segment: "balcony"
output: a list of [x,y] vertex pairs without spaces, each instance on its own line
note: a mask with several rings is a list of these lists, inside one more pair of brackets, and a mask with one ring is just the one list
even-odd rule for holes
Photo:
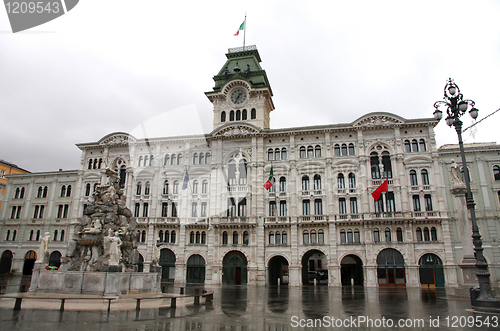
[[301,222],[321,221],[328,221],[328,216],[326,215],[305,215],[307,216],[302,216],[298,217],[298,220]]
[[429,218],[433,218],[440,217],[441,216],[439,211],[413,211],[412,214],[413,218],[422,218],[426,219]]
[[266,217],[265,220],[266,223],[277,223],[275,222],[284,223],[288,223],[290,222],[290,218],[286,216],[279,216],[277,217]]
[[363,219],[362,214],[357,214],[358,213],[354,214],[339,214],[335,216],[336,220],[359,220]]
[[222,217],[219,219],[219,223],[221,224],[234,223],[249,223],[249,218],[245,217],[235,217],[229,216],[231,217]]
[[248,189],[247,185],[228,185],[227,188],[228,192],[247,192],[248,190]]

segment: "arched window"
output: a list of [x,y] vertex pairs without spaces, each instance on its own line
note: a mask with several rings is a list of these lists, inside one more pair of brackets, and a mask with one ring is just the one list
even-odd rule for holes
[[287,244],[287,235],[286,231],[283,231],[282,234],[282,244],[285,245]]
[[281,150],[281,158],[282,160],[286,160],[287,158],[287,152],[286,148],[283,147]]
[[334,155],[336,156],[340,156],[341,154],[340,150],[340,146],[339,144],[335,144],[334,149]]
[[226,112],[224,111],[222,111],[221,116],[221,122],[225,122],[226,120]]
[[299,150],[300,151],[299,154],[301,159],[306,158],[306,148],[303,146],[301,146]]
[[177,163],[176,159],[176,155],[174,154],[172,154],[171,159],[171,165],[176,165]]
[[204,230],[201,234],[201,244],[206,244],[206,233]]
[[309,177],[306,175],[305,174],[302,178],[302,190],[304,191],[308,191],[309,189]]
[[175,182],[174,180],[173,189],[173,194],[178,194],[179,188],[179,182],[177,179]]
[[193,183],[192,189],[192,193],[195,194],[199,193],[198,192],[198,182],[196,179]]
[[149,162],[149,156],[145,155],[147,156],[144,156],[144,166],[147,166]]
[[374,232],[374,242],[380,242],[380,233],[378,228],[375,228],[373,234]]
[[202,194],[206,194],[208,191],[208,181],[206,180],[205,179],[202,183]]
[[275,154],[274,159],[276,160],[280,160],[280,149],[278,148],[275,149]]
[[344,156],[348,155],[347,145],[344,142],[341,146],[342,150],[342,156]]
[[34,234],[34,230],[31,230],[30,233],[29,237],[29,241],[32,241],[33,239]]
[[233,245],[236,244],[238,244],[238,233],[237,231],[233,231]]
[[423,231],[424,237],[424,241],[430,241],[430,233],[428,228],[426,227],[424,227]]
[[163,242],[164,240],[163,234],[163,230],[160,230],[159,233],[158,238],[158,242]]
[[337,179],[338,185],[338,189],[344,189],[345,187],[345,183],[344,176],[341,172],[339,175],[338,173]]
[[341,243],[346,243],[346,232],[343,228],[340,232],[340,237]]
[[[92,184],[88,183],[86,185],[85,192],[85,196],[89,196],[90,195],[91,185]],[[41,188],[40,186],[39,190]]]
[[244,109],[242,111],[242,120],[247,120],[247,111],[248,110]]
[[349,143],[349,147],[348,145],[349,151],[349,155],[355,155],[354,143],[353,145],[353,143]]
[[[244,231],[243,236],[243,245],[248,245],[249,243],[249,233],[248,231]],[[246,111],[245,109],[245,113],[246,115]]]
[[354,232],[354,242],[356,243],[360,243],[360,234],[359,229],[355,229]]
[[416,139],[413,139],[412,142],[412,152],[418,152],[418,143]]
[[279,186],[279,191],[284,192],[286,191],[286,178],[284,177],[280,177]]
[[314,190],[321,190],[321,176],[318,174],[317,173],[314,177]]
[[348,229],[347,234],[347,242],[349,243],[353,243],[353,233],[351,229]]
[[349,173],[348,178],[349,184],[349,188],[351,189],[355,189],[356,187],[356,181],[355,174],[353,173]]
[[170,243],[175,243],[176,241],[176,233],[174,229],[171,233],[170,239]]
[[201,239],[201,235],[199,231],[197,231],[196,234],[196,238],[195,242],[198,244],[199,244]]
[[164,181],[163,190],[163,194],[167,195],[169,192],[169,184],[168,180],[166,180]]
[[392,167],[391,160],[389,152],[385,151],[383,152],[382,153],[382,163],[384,167],[384,178],[392,178]]
[[[45,198],[47,197],[48,189],[48,187],[46,186],[44,186],[43,191],[42,197]],[[23,193],[24,189],[24,187],[22,191]]]
[[269,245],[274,245],[275,243],[274,233],[275,232],[271,231],[269,233]]
[[318,242],[319,244],[323,244],[324,242],[324,232],[321,228],[319,231],[318,229]]
[[144,229],[141,233],[141,242],[144,242],[142,243],[146,242],[146,232]]
[[411,144],[409,140],[405,140],[404,142],[405,148],[405,152],[409,152],[407,153],[411,152]]
[[58,237],[58,230],[57,229],[55,230],[54,231],[53,241],[57,241]]
[[99,160],[95,159],[93,161],[93,169],[97,169],[98,161]]
[[272,148],[269,148],[268,153],[268,160],[270,161],[274,159],[274,154],[273,154],[274,152]]
[[7,230],[6,239],[4,240],[9,241],[10,239],[10,235],[11,231],[9,230]]
[[153,166],[154,164],[154,155],[151,155],[149,161],[149,166]]
[[163,242],[169,243],[170,239],[170,232],[167,230],[166,230],[164,235],[164,239],[159,240],[161,241],[165,241]]
[[[40,185],[38,188],[37,194],[37,198],[41,198],[43,194],[43,189]],[[20,188],[16,188],[16,194],[18,194],[18,189]],[[89,191],[89,194],[86,194],[87,197],[90,193]],[[89,185],[91,184],[86,184]]]
[[432,227],[431,230],[431,239],[432,241],[436,241],[438,240],[437,237],[437,231],[435,227]]
[[238,110],[236,112],[236,120],[238,120],[236,121],[241,120],[241,112],[242,111]]
[[195,241],[195,236],[194,231],[191,231],[190,234],[190,242],[192,245]]
[[314,156],[314,151],[312,146],[308,146],[307,151],[307,158],[313,158]]
[[67,186],[63,185],[61,187],[60,197],[65,197],[66,195],[66,187]]
[[206,153],[205,158],[205,162],[206,164],[210,164],[211,162],[211,155],[210,153]]
[[315,244],[317,243],[317,239],[316,232],[315,230],[311,230],[310,235],[310,240],[311,244]]
[[17,230],[13,230],[12,241],[15,241],[16,239],[17,234]]
[[370,159],[371,169],[372,179],[379,179],[381,178],[379,164],[379,158],[377,153],[376,152],[372,152],[370,155]]
[[145,195],[149,195],[150,193],[150,183],[148,180],[145,184],[145,189],[144,193]]
[[251,119],[256,119],[256,110],[257,109],[253,108],[251,110]]
[[88,169],[92,169],[93,160],[91,159],[89,159],[88,165]]
[[397,231],[397,241],[399,242],[403,242],[403,233],[401,228],[399,227],[398,226],[396,233]]
[[424,185],[430,185],[428,171],[425,169],[424,168],[421,172],[421,177],[423,186]]
[[409,174],[410,176],[410,183],[412,186],[416,186],[418,185],[418,181],[416,171],[414,170],[410,170]]
[[198,164],[199,159],[198,157],[198,153],[194,153],[193,156],[193,164]]
[[420,139],[419,142],[420,147],[420,151],[426,151],[426,144],[424,139]]
[[140,182],[137,182],[136,189],[136,195],[141,195],[142,189],[142,182],[138,181]]
[[315,156],[316,158],[320,158],[321,156],[321,147],[320,145],[316,145],[315,148]]
[[61,230],[60,235],[60,241],[64,241],[65,233],[65,231],[63,230]]
[[205,164],[205,157],[204,153],[200,153],[199,156],[199,164]]
[[303,233],[303,243],[305,244],[309,244],[309,232],[306,230],[304,230]]
[[68,185],[66,191],[66,197],[70,197],[71,195],[72,186],[70,185]]
[[419,240],[419,242],[423,240],[422,234],[422,230],[419,226],[416,231],[416,238],[418,242]]
[[232,121],[236,120],[235,119],[235,115],[234,110],[231,110],[230,112],[230,116],[229,120]]
[[169,165],[170,163],[170,155],[168,154],[166,154],[164,158],[164,165]]
[[496,165],[493,166],[493,171],[494,179],[496,180],[500,180],[500,166]]
[[227,245],[228,243],[228,235],[227,231],[224,231],[222,235],[222,243],[223,245]]
[[180,152],[177,156],[177,165],[180,165],[182,161],[182,155]]

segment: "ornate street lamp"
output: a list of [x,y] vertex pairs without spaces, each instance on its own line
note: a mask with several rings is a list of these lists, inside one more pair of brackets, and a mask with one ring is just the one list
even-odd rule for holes
[[[437,101],[434,105],[435,109],[434,116],[438,121],[442,118],[442,112],[439,108],[445,108],[447,116],[445,120],[448,126],[454,126],[458,136],[460,152],[461,156],[466,187],[466,197],[467,207],[470,212],[472,224],[472,233],[476,262],[475,266],[479,269],[476,274],[478,279],[480,289],[479,296],[476,300],[475,310],[485,312],[500,312],[500,303],[494,296],[491,290],[490,279],[490,274],[487,270],[488,265],[483,254],[482,242],[476,219],[475,210],[475,205],[470,186],[470,181],[462,139],[462,122],[460,118],[468,110],[472,118],[476,119],[478,115],[478,110],[474,107],[475,103],[471,100],[464,100],[462,95],[458,87],[450,77],[444,89],[444,101]],[[476,295],[473,291],[470,295]]]

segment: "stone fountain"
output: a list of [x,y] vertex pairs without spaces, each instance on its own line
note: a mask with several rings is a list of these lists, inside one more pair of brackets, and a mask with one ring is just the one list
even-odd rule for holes
[[106,172],[110,184],[97,186],[89,204],[85,209],[82,216],[74,227],[73,237],[69,244],[66,256],[62,258],[60,270],[45,270],[46,260],[36,262],[29,291],[34,292],[42,291],[49,292],[80,293],[92,294],[113,295],[138,292],[160,292],[161,278],[160,273],[147,273],[137,272],[137,266],[138,256],[136,234],[136,223],[131,211],[125,205],[125,195],[119,185],[119,177],[116,172],[108,168]]

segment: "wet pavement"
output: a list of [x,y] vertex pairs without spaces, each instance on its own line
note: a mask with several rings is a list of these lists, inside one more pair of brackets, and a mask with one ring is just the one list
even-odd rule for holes
[[392,288],[374,288],[352,287],[338,288],[323,286],[286,287],[228,286],[204,287],[208,290],[214,291],[214,300],[212,304],[192,305],[192,301],[172,309],[168,308],[142,309],[137,313],[133,308],[133,301],[128,310],[119,310],[115,307],[110,311],[82,311],[68,310],[64,311],[23,308],[20,312],[9,309],[0,309],[0,330],[69,330],[73,331],[86,330],[231,330],[372,330],[435,330],[439,329],[452,330],[500,330],[500,315],[476,314],[470,311],[470,303],[465,291],[462,297],[450,294],[454,291],[446,289]]

